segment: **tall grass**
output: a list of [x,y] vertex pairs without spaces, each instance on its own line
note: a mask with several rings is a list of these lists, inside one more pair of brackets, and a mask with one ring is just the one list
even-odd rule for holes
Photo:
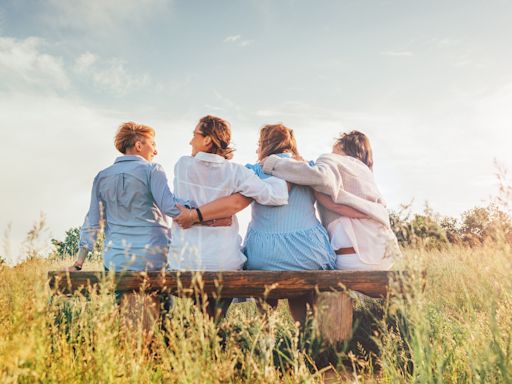
[[422,250],[408,252],[407,262],[411,271],[421,265],[426,272],[425,282],[420,274],[408,281],[406,294],[398,296],[390,301],[387,309],[388,321],[381,321],[378,342],[381,348],[380,362],[382,366],[381,379],[386,382],[450,383],[475,383],[512,382],[512,252],[507,243],[471,249],[452,247],[447,250],[426,252]]
[[[233,305],[224,321],[216,324],[189,300],[177,299],[164,329],[155,326],[151,344],[147,343],[141,327],[130,328],[123,322],[113,296],[107,289],[86,297],[77,294],[71,298],[52,295],[46,280],[47,271],[61,268],[62,264],[34,257],[15,267],[0,264],[0,382],[81,383],[85,382],[130,383],[161,382],[209,383],[224,382],[321,382],[326,379],[352,382],[485,383],[512,382],[512,250],[506,245],[495,244],[473,249],[450,247],[442,251],[409,250],[405,252],[406,269],[413,272],[402,284],[407,285],[405,292],[382,302],[358,301],[355,321],[357,325],[352,342],[337,352],[327,351],[321,341],[300,335],[283,306],[265,316],[260,315],[253,302]],[[89,265],[90,269],[99,269],[98,265]]]

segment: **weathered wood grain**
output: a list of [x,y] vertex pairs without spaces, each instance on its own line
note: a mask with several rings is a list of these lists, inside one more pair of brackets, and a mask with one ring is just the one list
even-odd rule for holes
[[195,272],[121,272],[110,275],[102,272],[91,272],[87,271],[73,272],[52,271],[48,273],[49,283],[52,288],[66,294],[98,286],[99,282],[113,277],[116,291],[139,291],[142,286],[145,291],[166,291],[179,295],[191,295],[197,288],[210,296],[215,295],[222,297],[257,297],[280,298],[294,297],[309,293],[313,290],[324,291],[342,290],[346,289],[355,290],[371,297],[381,297],[387,294],[389,277],[396,272],[386,271],[347,271],[338,270],[334,271],[249,271]]

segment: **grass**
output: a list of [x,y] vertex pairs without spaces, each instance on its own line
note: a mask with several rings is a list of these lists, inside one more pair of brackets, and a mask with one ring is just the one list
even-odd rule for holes
[[85,297],[78,295],[71,298],[53,297],[46,280],[46,271],[60,268],[64,264],[35,257],[15,267],[0,264],[0,383],[81,383],[85,382],[126,383],[169,382],[192,383],[247,382],[251,383],[344,381],[348,382],[421,383],[512,383],[512,250],[507,245],[497,244],[471,249],[452,247],[442,251],[409,250],[405,252],[406,269],[413,271],[426,270],[426,275],[415,273],[403,283],[407,285],[406,293],[385,301],[356,300],[354,339],[336,350],[330,349],[308,331],[305,336],[298,333],[283,305],[266,316],[260,316],[253,302],[231,306],[227,319],[216,325],[188,300],[176,300],[165,332],[155,326],[153,342],[148,346],[140,328],[128,328],[121,318],[113,297],[107,290]]

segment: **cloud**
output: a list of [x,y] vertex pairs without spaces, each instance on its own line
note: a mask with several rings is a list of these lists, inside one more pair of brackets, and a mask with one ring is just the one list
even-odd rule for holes
[[228,43],[231,42],[235,42],[239,40],[240,40],[241,36],[242,35],[233,35],[231,36],[227,36],[224,40],[224,42]]
[[231,44],[235,44],[238,46],[242,47],[246,47],[252,44],[253,40],[244,39],[243,40],[241,35],[238,34],[236,35],[227,36],[223,41],[225,43]]
[[85,52],[78,57],[75,62],[75,70],[79,73],[87,73],[91,68],[97,60],[97,56],[96,55],[89,52]]
[[172,3],[171,1],[163,0],[76,0],[72,1],[50,0],[47,4],[47,8],[44,18],[49,26],[53,27],[107,34],[116,29],[125,28],[129,29],[135,26],[142,26],[147,20],[156,15],[161,16],[168,12]]
[[379,53],[382,55],[385,56],[406,57],[415,55],[410,51],[384,51]]
[[4,91],[30,92],[38,91],[44,94],[77,91],[72,86],[86,77],[98,89],[119,96],[123,96],[131,92],[145,87],[151,83],[149,74],[133,74],[126,67],[126,62],[118,58],[112,58],[104,59],[93,53],[86,52],[77,57],[72,65],[66,65],[63,59],[47,52],[49,46],[44,39],[37,37],[29,37],[25,39],[18,39],[7,37],[0,37],[0,90]]
[[19,89],[36,87],[47,90],[64,90],[69,87],[70,81],[65,69],[62,59],[42,51],[46,44],[44,40],[36,37],[31,37],[24,39],[19,39],[4,37],[0,37],[0,78],[3,89]]
[[74,69],[76,73],[82,76],[86,76],[92,80],[95,87],[101,90],[106,91],[118,96],[123,96],[134,90],[140,89],[150,84],[150,78],[149,74],[135,75],[129,72],[126,68],[123,60],[116,58],[105,60],[90,52],[85,52],[75,59]]

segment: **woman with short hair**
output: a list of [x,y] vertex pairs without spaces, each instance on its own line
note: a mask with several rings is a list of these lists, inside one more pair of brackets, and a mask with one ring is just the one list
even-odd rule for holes
[[[80,233],[80,249],[78,258],[68,271],[81,270],[87,254],[93,250],[102,224],[104,228],[104,253],[103,262],[105,270],[122,271],[157,271],[165,268],[169,242],[169,226],[166,216],[176,217],[180,212],[177,206],[178,201],[170,191],[166,174],[160,165],[151,161],[157,154],[155,139],[155,130],[149,126],[132,122],[127,122],[120,125],[114,139],[115,147],[121,154],[112,165],[99,172],[94,179],[89,209]],[[135,326],[142,316],[144,329],[150,336],[153,322],[157,319],[162,306],[167,311],[170,307],[170,298],[167,294],[139,297],[138,293],[126,293],[122,295],[116,291],[116,301],[121,303],[126,316],[127,326]]]
[[[104,224],[104,265],[106,269],[113,270],[151,271],[160,270],[165,266],[169,240],[169,226],[166,216],[176,217],[180,212],[176,205],[178,201],[169,189],[167,177],[161,165],[151,162],[157,154],[155,139],[155,130],[151,127],[133,122],[122,123],[114,136],[115,147],[123,155],[116,158],[114,164],[99,172],[94,179],[88,213],[80,234],[80,246],[84,249],[91,251],[94,247],[102,220]],[[84,261],[79,259],[72,267],[80,270]]]

